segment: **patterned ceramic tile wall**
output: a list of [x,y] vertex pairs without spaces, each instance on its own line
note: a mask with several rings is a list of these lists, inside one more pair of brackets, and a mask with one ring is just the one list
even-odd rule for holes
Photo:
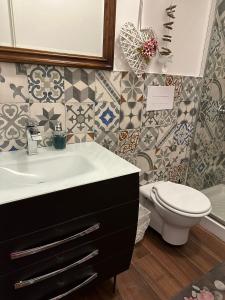
[[212,32],[208,57],[203,84],[199,113],[195,129],[195,136],[191,151],[191,156],[187,180],[187,184],[200,190],[220,183],[225,180],[225,115],[217,113],[220,105],[225,105],[225,22],[225,0],[219,0],[218,3],[215,20]]
[[[51,146],[51,138],[56,122],[60,120],[63,128],[67,130],[69,143],[95,141],[141,168],[140,183],[144,184],[155,180],[168,179],[178,182],[184,182],[189,154],[190,141],[193,135],[195,121],[200,99],[202,80],[198,78],[159,75],[155,74],[146,75],[139,79],[132,72],[117,72],[99,71],[46,66],[12,64],[0,63],[0,151],[10,151],[26,147],[26,138],[24,134],[26,119],[30,116],[38,122],[43,139],[40,146]],[[175,93],[174,108],[170,110],[146,112],[146,93],[148,85],[175,85]]]

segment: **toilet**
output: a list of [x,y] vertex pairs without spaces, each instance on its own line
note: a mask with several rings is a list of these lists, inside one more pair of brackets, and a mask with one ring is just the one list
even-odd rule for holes
[[173,245],[183,245],[188,241],[189,231],[193,226],[199,223],[202,218],[210,214],[212,208],[210,200],[202,193],[190,187],[184,185],[173,183],[169,181],[160,181],[140,187],[140,203],[151,211],[151,217],[150,226],[159,233],[166,242]]

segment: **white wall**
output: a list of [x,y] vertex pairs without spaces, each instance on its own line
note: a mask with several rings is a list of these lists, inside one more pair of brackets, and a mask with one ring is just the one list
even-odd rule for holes
[[87,55],[102,56],[103,31],[104,13],[104,0],[55,0],[12,0],[13,5],[16,40],[16,47],[46,50],[70,53],[83,54]]
[[8,7],[8,0],[1,0],[0,3],[0,18],[1,22],[0,35],[0,45],[3,46],[12,46],[11,34],[10,27],[10,23]]
[[[173,42],[171,46],[174,55],[172,64],[168,64],[168,73],[172,74],[190,76],[199,76],[203,75],[203,68],[202,64],[205,63],[205,58],[207,51],[209,41],[206,37],[210,35],[211,30],[211,26],[210,26],[215,6],[215,0],[174,0],[172,4],[177,4],[176,19],[174,29],[172,33],[173,37]],[[119,34],[121,26],[126,22],[130,21],[137,25],[138,20],[139,0],[119,0],[117,3],[117,17],[116,34],[115,57],[114,69],[118,71],[124,71],[129,70],[129,67],[123,58],[119,43]],[[164,31],[163,24],[166,20],[164,10],[171,4],[171,0],[144,0],[143,27],[152,27],[159,39],[160,39]],[[147,72],[154,73],[161,73],[160,66],[155,59]]]

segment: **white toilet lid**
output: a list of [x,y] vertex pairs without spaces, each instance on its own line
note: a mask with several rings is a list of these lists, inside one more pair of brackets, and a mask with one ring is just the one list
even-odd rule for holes
[[189,214],[203,214],[209,212],[211,209],[211,203],[209,199],[202,193],[190,187],[184,185],[172,183],[168,181],[166,182],[159,182],[154,184],[156,199],[157,197],[157,201],[163,205],[174,210],[182,212]]

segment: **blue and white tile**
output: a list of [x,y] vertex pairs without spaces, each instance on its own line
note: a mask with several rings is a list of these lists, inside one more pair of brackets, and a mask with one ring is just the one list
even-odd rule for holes
[[30,101],[32,103],[62,103],[64,100],[64,69],[60,67],[53,66],[37,65],[30,65],[27,69],[28,86]]
[[176,145],[184,145],[189,146],[192,140],[194,132],[194,128],[193,124],[190,123],[186,121],[184,121],[182,122],[177,124],[174,134],[174,141]]
[[95,105],[95,129],[97,130],[106,131],[110,131],[114,132],[118,130],[119,128],[120,112],[120,108],[119,104],[112,102],[100,102]]

